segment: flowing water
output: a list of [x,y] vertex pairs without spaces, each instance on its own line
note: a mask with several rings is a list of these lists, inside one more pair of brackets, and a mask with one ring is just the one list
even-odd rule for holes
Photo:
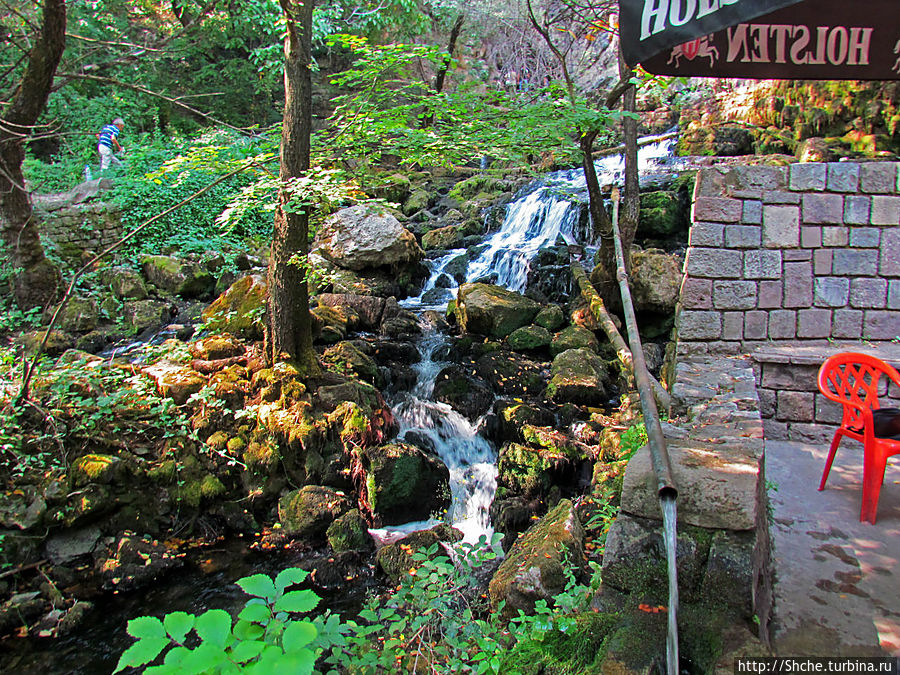
[[679,675],[679,656],[677,618],[679,602],[677,576],[676,551],[677,536],[676,527],[677,515],[675,497],[669,494],[661,494],[660,502],[663,518],[664,536],[668,574],[669,595],[667,616],[668,624],[666,648],[667,664],[667,675]]

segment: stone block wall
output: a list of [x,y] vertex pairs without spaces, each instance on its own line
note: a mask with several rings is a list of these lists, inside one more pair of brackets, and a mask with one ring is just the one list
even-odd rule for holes
[[123,231],[118,210],[110,203],[94,202],[61,205],[49,211],[37,204],[35,211],[41,219],[41,233],[49,238],[57,246],[64,257],[77,257],[81,251],[89,250],[95,253],[121,238]]
[[706,353],[747,353],[767,343],[789,341],[793,343],[831,339],[889,341],[900,335],[900,162],[837,163],[797,163],[786,167],[754,166],[717,167],[700,170],[695,188],[691,231],[676,322],[679,354]]

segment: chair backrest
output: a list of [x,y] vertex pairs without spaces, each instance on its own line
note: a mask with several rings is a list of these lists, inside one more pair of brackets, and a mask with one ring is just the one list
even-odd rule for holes
[[882,375],[900,385],[900,374],[893,367],[877,358],[867,354],[847,352],[833,355],[823,363],[818,374],[818,388],[825,397],[842,404],[843,413],[842,426],[846,427],[850,426],[861,427],[861,409],[865,407],[874,410],[880,407],[878,398],[879,390],[879,381]]

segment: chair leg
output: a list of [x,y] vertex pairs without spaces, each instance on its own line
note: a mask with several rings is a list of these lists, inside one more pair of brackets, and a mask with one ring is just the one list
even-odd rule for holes
[[824,490],[837,449],[843,437],[843,430],[839,428],[835,433],[830,447],[828,456],[825,467],[818,490],[820,491]]
[[882,456],[870,457],[867,454],[864,458],[862,503],[860,521],[867,521],[874,525],[876,521],[877,508],[886,468],[887,458]]

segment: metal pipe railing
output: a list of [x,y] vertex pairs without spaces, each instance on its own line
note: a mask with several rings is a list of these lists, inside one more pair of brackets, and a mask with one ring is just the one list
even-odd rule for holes
[[628,338],[633,360],[635,383],[639,394],[646,430],[653,468],[657,477],[657,485],[660,496],[668,495],[674,498],[677,494],[665,441],[659,419],[659,413],[653,393],[651,378],[647,367],[639,334],[625,266],[625,261],[618,224],[619,198],[618,187],[612,190],[613,214],[612,225],[617,265],[616,275],[619,284]]

